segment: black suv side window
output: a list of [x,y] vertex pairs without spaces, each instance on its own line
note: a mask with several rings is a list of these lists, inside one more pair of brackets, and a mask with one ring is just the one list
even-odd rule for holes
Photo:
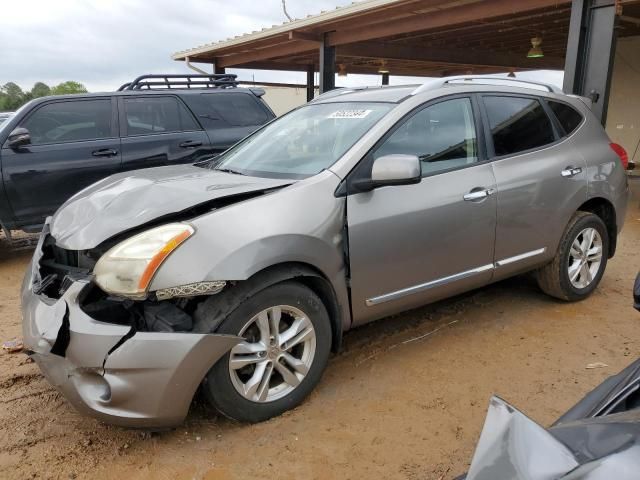
[[555,136],[551,122],[540,102],[536,99],[520,97],[504,96],[485,96],[484,102],[488,118],[496,156],[510,155],[543,146],[555,142]]
[[373,154],[374,158],[390,154],[406,154],[418,156],[421,161],[422,176],[426,176],[452,169],[472,164],[478,161],[478,152],[476,132],[472,104],[470,98],[456,98],[437,103],[422,109],[410,117],[395,130]]
[[144,97],[124,98],[125,117],[128,136],[143,135],[198,130],[200,129],[190,112],[175,97],[169,96]]
[[[216,94],[202,94],[200,100],[204,108],[208,111],[209,115],[203,115],[206,119],[216,121],[218,118],[231,126],[249,126],[262,125],[270,119],[265,110],[252,95],[241,93],[218,93]],[[214,113],[217,115],[210,115]]]
[[583,118],[581,114],[572,107],[564,103],[548,100],[547,103],[555,115],[564,130],[565,135],[570,135],[581,123]]
[[46,104],[28,116],[21,126],[29,130],[32,145],[40,145],[101,139],[113,137],[112,130],[112,107],[110,99],[97,99],[93,100],[79,100],[58,102]]

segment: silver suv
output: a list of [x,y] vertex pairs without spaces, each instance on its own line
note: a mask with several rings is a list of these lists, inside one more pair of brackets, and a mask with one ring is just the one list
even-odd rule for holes
[[626,153],[609,139],[584,99],[565,95],[551,87],[484,80],[443,79],[421,86],[335,90],[266,125],[209,163],[158,168],[116,174],[74,195],[46,224],[22,289],[25,343],[47,378],[80,410],[110,422],[128,426],[164,427],[181,423],[199,385],[210,405],[228,417],[249,422],[262,421],[297,406],[318,383],[332,350],[338,350],[344,330],[525,272],[535,271],[542,291],[565,301],[583,300],[596,288],[615,249],[627,205]]

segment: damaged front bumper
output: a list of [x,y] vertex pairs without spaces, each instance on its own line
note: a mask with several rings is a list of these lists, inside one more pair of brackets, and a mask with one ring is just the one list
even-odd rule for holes
[[89,285],[90,279],[68,280],[68,286],[60,298],[53,299],[33,292],[34,279],[39,279],[38,268],[42,247],[42,238],[21,287],[24,344],[50,383],[56,387],[77,410],[109,423],[129,427],[163,428],[179,425],[187,415],[194,393],[209,369],[228,351],[242,340],[238,337],[223,335],[182,333],[136,332],[127,326],[97,321],[82,311],[79,303],[84,291]]

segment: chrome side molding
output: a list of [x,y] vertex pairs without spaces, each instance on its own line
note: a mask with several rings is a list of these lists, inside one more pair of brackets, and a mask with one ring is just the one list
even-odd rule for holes
[[438,279],[379,296],[366,300],[366,305],[371,306],[397,299],[436,287],[445,285],[484,272],[494,269],[494,264],[488,264],[474,269],[462,272],[446,277]]
[[390,301],[395,300],[431,289],[437,287],[446,285],[490,270],[494,270],[500,267],[521,261],[542,254],[546,251],[546,247],[527,252],[500,260],[492,264],[482,266],[428,282],[416,285],[367,299],[365,303],[368,306],[373,306]]
[[543,254],[546,250],[546,247],[532,251],[528,252],[501,260],[494,263],[496,268],[506,265],[514,263],[525,259]]

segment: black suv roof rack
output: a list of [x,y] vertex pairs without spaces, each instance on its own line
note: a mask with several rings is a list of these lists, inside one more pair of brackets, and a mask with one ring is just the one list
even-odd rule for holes
[[131,82],[126,83],[119,88],[118,91],[132,90],[153,89],[190,88],[233,88],[238,86],[237,75],[233,74],[170,74],[166,75],[160,74],[148,74],[139,76]]

